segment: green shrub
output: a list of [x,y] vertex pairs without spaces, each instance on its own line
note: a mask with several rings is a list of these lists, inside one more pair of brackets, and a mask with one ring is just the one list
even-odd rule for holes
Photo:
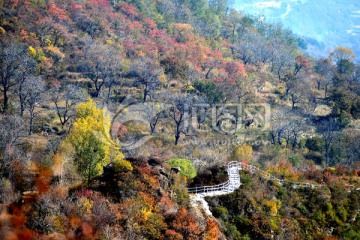
[[193,179],[197,174],[196,170],[194,166],[190,160],[186,159],[175,158],[177,159],[172,159],[169,161],[169,165],[174,168],[176,167],[180,167],[181,170],[180,173],[183,176],[185,176],[190,179]]
[[313,161],[317,164],[321,164],[323,160],[323,155],[319,152],[310,151],[310,152],[305,155],[305,158]]
[[289,156],[288,159],[292,164],[293,166],[297,166],[299,162],[299,158],[298,157],[293,155],[294,156]]
[[323,140],[319,137],[312,137],[314,138],[310,138],[306,139],[306,141],[305,145],[309,150],[314,151],[321,152],[323,150],[324,144]]
[[229,238],[234,239],[242,239],[242,237],[239,231],[237,230],[236,226],[232,225],[232,224],[227,222],[226,225],[226,234]]
[[215,207],[212,211],[213,215],[217,218],[222,218],[220,219],[227,220],[229,218],[229,214],[228,210],[224,207],[220,206]]

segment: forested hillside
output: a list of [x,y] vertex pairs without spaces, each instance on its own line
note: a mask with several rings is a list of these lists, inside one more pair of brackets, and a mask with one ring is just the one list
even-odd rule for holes
[[[306,42],[279,25],[267,23],[233,10],[227,0],[161,0],[157,1],[143,0],[0,0],[0,239],[360,239],[360,217],[360,66],[352,49],[339,46],[327,58],[315,59],[305,55]],[[227,180],[225,166],[231,160],[254,165],[289,184],[282,185],[241,170],[241,186],[233,193],[219,197],[207,198],[213,217],[194,203],[186,187],[218,184]],[[321,188],[290,188],[290,182],[322,184]]]

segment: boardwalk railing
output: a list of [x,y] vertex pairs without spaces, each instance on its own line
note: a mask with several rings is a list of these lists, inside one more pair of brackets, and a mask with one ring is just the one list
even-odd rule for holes
[[233,161],[228,163],[227,167],[227,171],[229,178],[229,180],[221,184],[210,186],[202,186],[198,187],[188,188],[188,192],[196,195],[200,194],[203,196],[214,196],[226,194],[233,192],[238,188],[241,186],[239,170],[241,169],[240,163],[235,161]]
[[279,179],[264,171],[252,165],[242,162],[232,161],[227,164],[227,171],[229,178],[229,180],[223,183],[217,185],[209,186],[203,186],[188,188],[188,192],[192,194],[203,196],[217,196],[227,194],[233,192],[240,187],[241,183],[239,170],[243,170],[248,171],[251,173],[257,173],[267,180],[273,181],[277,181],[280,185],[286,184],[294,188],[317,188],[326,186],[321,184],[314,184],[302,182],[287,182],[283,179]]

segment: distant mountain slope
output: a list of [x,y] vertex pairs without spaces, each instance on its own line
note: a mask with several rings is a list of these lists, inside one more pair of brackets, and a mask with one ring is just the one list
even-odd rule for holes
[[285,27],[289,28],[297,34],[314,39],[326,45],[325,49],[323,49],[326,53],[333,48],[340,45],[354,49],[359,57],[360,53],[360,1],[356,0],[235,0],[234,8],[249,14],[256,15],[264,15],[267,22],[281,22]]

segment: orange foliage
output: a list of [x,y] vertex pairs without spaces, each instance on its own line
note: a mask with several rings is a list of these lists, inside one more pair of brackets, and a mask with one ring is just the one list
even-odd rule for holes
[[165,239],[170,240],[182,240],[184,239],[181,234],[180,234],[173,230],[167,230],[165,234]]
[[35,184],[37,189],[40,194],[43,194],[47,192],[50,188],[50,184],[52,179],[53,173],[51,169],[49,168],[41,167],[39,170],[39,172],[35,180]]
[[158,206],[162,212],[166,215],[170,215],[169,214],[173,213],[174,209],[174,203],[169,197],[165,196],[163,196],[158,204]]
[[155,205],[155,199],[149,195],[143,192],[140,192],[139,195],[140,198],[143,203],[144,207],[146,207],[150,209],[153,209]]
[[192,216],[188,214],[188,212],[185,208],[181,208],[175,215],[174,222],[173,220],[172,226],[177,232],[181,233],[184,238],[187,239],[194,239],[194,240],[199,238],[200,230],[199,226],[196,224],[195,220]]
[[220,235],[220,230],[218,225],[215,221],[211,220],[209,220],[206,222],[205,239],[208,240],[215,240],[219,239]]
[[32,240],[34,239],[33,232],[31,230],[27,229],[23,229],[23,230],[18,231],[17,235],[18,239],[25,240]]
[[75,229],[79,227],[81,223],[81,219],[78,217],[71,217],[69,221],[70,222],[70,226]]
[[286,160],[281,160],[283,161],[278,162],[275,166],[271,168],[271,170],[285,178],[287,180],[295,181],[298,180],[299,177],[297,173],[293,170],[291,162],[290,162]]
[[92,227],[87,223],[85,222],[83,222],[81,226],[82,232],[84,236],[89,237],[92,235],[93,231]]

